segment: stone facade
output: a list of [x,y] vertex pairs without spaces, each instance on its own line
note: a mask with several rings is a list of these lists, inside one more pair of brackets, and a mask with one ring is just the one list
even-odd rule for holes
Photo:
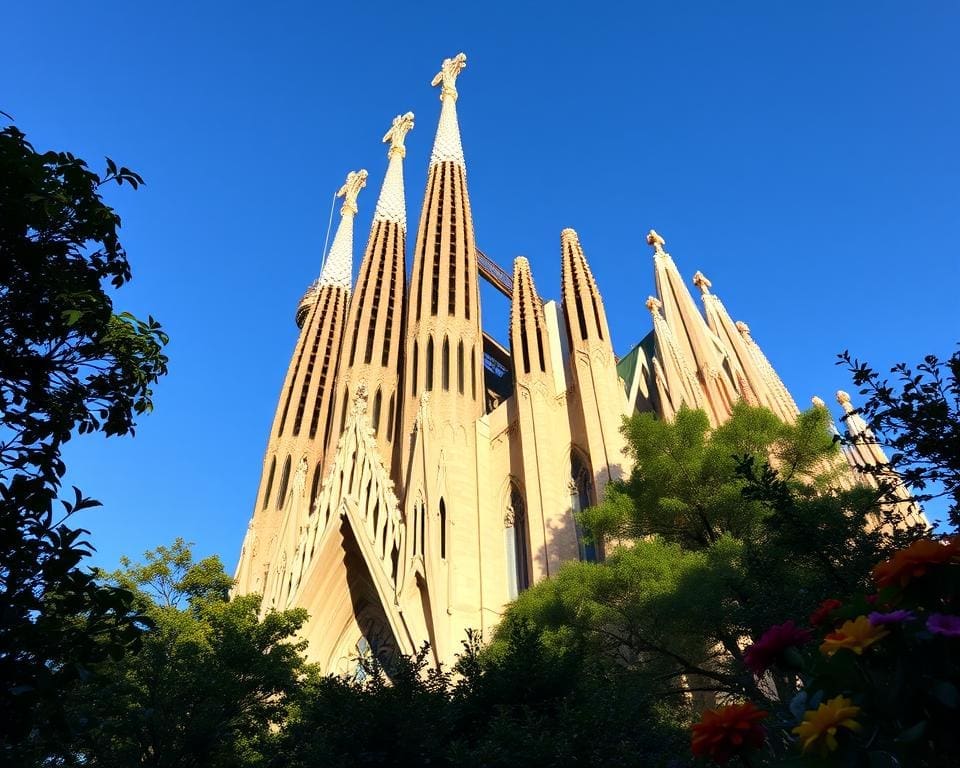
[[[623,417],[640,409],[671,419],[682,404],[705,409],[714,425],[727,419],[737,399],[768,407],[785,420],[796,418],[798,407],[743,323],[735,324],[701,272],[693,277],[705,305],[702,313],[657,232],[649,233],[658,296],[648,299],[654,329],[620,361],[615,356],[601,295],[575,230],[560,233],[562,301],[542,301],[526,258],[516,258],[511,276],[492,265],[476,247],[456,105],[456,79],[467,64],[463,54],[445,61],[433,84],[441,86],[441,110],[407,285],[403,142],[415,119],[411,113],[397,117],[386,137],[389,161],[356,285],[351,287],[353,220],[366,171],[351,173],[340,193],[345,199],[334,241],[320,277],[303,298],[296,312],[300,331],[269,436],[260,488],[238,566],[236,592],[261,592],[264,611],[301,605],[311,614],[304,631],[309,657],[331,672],[351,673],[358,653],[411,653],[428,641],[434,661],[451,664],[469,628],[489,636],[507,603],[522,589],[555,573],[565,561],[603,557],[578,531],[574,512],[597,501],[607,484],[631,470],[620,428]],[[509,351],[483,332],[479,286],[483,276],[511,298]],[[847,452],[852,465],[885,461],[867,441]],[[866,428],[845,401],[847,422],[863,435]]]

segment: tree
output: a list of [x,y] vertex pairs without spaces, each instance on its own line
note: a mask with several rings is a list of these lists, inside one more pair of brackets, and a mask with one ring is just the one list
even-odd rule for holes
[[75,737],[65,744],[49,743],[43,757],[69,765],[124,768],[131,765],[175,768],[259,765],[267,758],[264,750],[305,667],[301,653],[305,645],[293,638],[307,617],[302,608],[259,615],[260,599],[256,594],[229,598],[232,582],[216,556],[197,561],[181,539],[148,553],[142,565],[123,560],[123,568],[112,575],[112,582],[133,594],[136,605],[151,621],[154,628],[143,636],[140,652],[101,662],[92,668],[90,676],[70,687],[67,706]]
[[[828,413],[816,408],[800,415],[795,424],[784,424],[766,410],[739,403],[729,421],[711,431],[704,413],[682,409],[672,423],[647,414],[635,414],[624,426],[635,465],[630,477],[609,487],[604,502],[582,514],[582,523],[593,534],[621,544],[603,563],[570,563],[556,577],[522,593],[500,624],[494,645],[518,623],[531,623],[549,648],[583,647],[596,663],[634,676],[650,693],[680,701],[693,692],[701,707],[726,696],[749,696],[758,701],[790,694],[791,682],[785,678],[771,681],[773,688],[760,688],[742,653],[746,638],[757,637],[772,624],[812,611],[825,595],[844,594],[868,586],[870,567],[888,551],[919,533],[876,525],[881,493],[866,486],[843,491],[835,483],[843,462],[828,430]],[[762,475],[767,493],[755,490]]]
[[[947,516],[954,529],[960,527],[960,349],[945,361],[934,355],[927,355],[915,369],[904,363],[897,364],[890,370],[896,377],[893,385],[868,364],[852,357],[848,352],[841,353],[838,363],[850,369],[854,383],[867,398],[859,410],[882,446],[888,449],[891,468],[899,474],[907,485],[920,491],[919,502],[943,495],[952,501]],[[866,469],[884,479],[884,467],[871,467]]]
[[105,173],[97,174],[68,152],[37,152],[15,126],[0,129],[0,616],[0,761],[15,761],[32,736],[61,727],[60,691],[93,663],[133,646],[146,625],[125,589],[101,584],[81,563],[93,551],[82,531],[66,524],[74,513],[98,505],[76,489],[57,506],[65,466],[61,458],[62,447],[75,433],[132,434],[136,417],[152,409],[152,386],[168,369],[162,350],[168,339],[158,323],[115,311],[110,293],[131,279],[130,266],[118,235],[120,216],[102,200],[103,186],[112,183],[137,188],[143,181],[137,174],[107,159]]

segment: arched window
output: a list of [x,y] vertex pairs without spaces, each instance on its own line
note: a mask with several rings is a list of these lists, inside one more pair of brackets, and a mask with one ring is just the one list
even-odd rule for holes
[[395,392],[390,397],[388,409],[386,438],[388,442],[392,441],[393,434],[395,402]]
[[432,391],[433,387],[433,374],[434,352],[434,346],[432,337],[429,337],[427,343],[425,363],[426,371],[426,382],[425,387],[426,391]]
[[261,509],[266,509],[268,505],[272,490],[276,466],[276,457],[274,456],[271,461],[271,464],[267,479],[265,490],[262,501],[262,505]]
[[416,396],[417,392],[418,376],[418,345],[416,341],[414,341],[412,356],[411,396]]
[[315,469],[312,482],[309,500],[309,511],[311,515],[314,511],[313,506],[315,502],[320,486],[322,467],[322,463],[318,462]]
[[465,374],[464,367],[464,348],[462,340],[458,342],[457,357],[457,367],[458,389],[459,394],[464,394],[464,378]]
[[446,559],[447,527],[447,519],[445,503],[442,497],[439,503],[440,545],[440,553],[441,559]]
[[382,399],[382,394],[380,389],[378,388],[374,398],[371,417],[375,438],[379,433],[380,419]]
[[509,499],[504,517],[504,542],[506,555],[507,569],[508,592],[511,599],[516,598],[519,593],[530,586],[530,555],[529,530],[523,497],[519,489],[515,484],[511,484]]
[[449,341],[447,337],[445,337],[443,342],[441,356],[441,379],[442,389],[445,391],[449,391],[450,378],[449,373],[450,354]]
[[592,476],[588,467],[587,461],[577,451],[571,450],[571,481],[570,485],[571,505],[574,514],[575,528],[581,560],[592,562],[598,561],[598,549],[596,540],[586,541],[586,535],[577,517],[578,513],[594,504]]
[[472,399],[476,400],[477,396],[476,363],[476,352],[475,347],[472,347],[470,356],[471,368],[471,387]]
[[276,508],[279,509],[282,507],[286,495],[291,466],[291,458],[288,454],[283,466],[279,488],[276,501]]

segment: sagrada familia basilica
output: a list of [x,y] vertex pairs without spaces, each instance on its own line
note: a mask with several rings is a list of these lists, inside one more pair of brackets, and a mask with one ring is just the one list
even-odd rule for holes
[[[386,136],[388,162],[355,286],[352,281],[354,219],[367,171],[351,172],[337,195],[343,199],[338,228],[320,275],[295,310],[299,333],[270,430],[259,489],[236,574],[236,593],[262,593],[264,611],[299,606],[308,610],[308,657],[330,672],[350,673],[358,654],[412,653],[428,641],[434,661],[450,664],[469,628],[489,635],[507,603],[528,586],[553,574],[567,561],[604,557],[578,527],[576,512],[600,500],[607,484],[631,471],[620,426],[625,415],[647,410],[670,420],[682,405],[705,410],[714,426],[726,420],[737,400],[767,407],[785,421],[797,418],[797,405],[743,322],[734,322],[703,273],[694,274],[691,292],[657,232],[649,232],[657,296],[647,299],[653,330],[623,358],[615,357],[604,304],[576,231],[560,232],[562,285],[560,302],[540,298],[526,258],[515,259],[511,276],[477,249],[457,112],[457,79],[467,62],[463,53],[445,61],[432,83],[440,88],[441,107],[408,281],[403,167],[405,135],[415,126],[411,112],[395,118]],[[511,299],[509,350],[483,331],[479,286],[482,277]],[[878,448],[867,438],[844,449],[851,465],[886,462]],[[849,433],[869,437],[845,394],[838,393]]]

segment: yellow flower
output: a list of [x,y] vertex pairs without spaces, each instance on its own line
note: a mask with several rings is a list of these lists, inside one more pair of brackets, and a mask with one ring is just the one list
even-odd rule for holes
[[862,726],[853,719],[860,713],[860,707],[852,705],[852,701],[842,696],[838,696],[822,704],[815,710],[808,710],[804,715],[804,721],[791,731],[799,737],[803,753],[814,751],[822,757],[837,749],[838,743],[836,737],[837,730],[842,727],[852,731],[858,731]]
[[851,650],[859,655],[868,647],[889,634],[889,631],[882,626],[873,626],[867,616],[860,616],[855,619],[846,621],[835,631],[827,635],[820,647],[820,652],[830,657],[837,651],[844,648]]

